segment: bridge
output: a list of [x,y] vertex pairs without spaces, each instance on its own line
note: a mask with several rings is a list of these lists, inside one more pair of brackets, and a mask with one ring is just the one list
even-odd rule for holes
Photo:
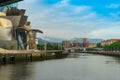
[[[66,48],[65,51],[70,53],[74,52],[87,51],[87,49],[90,49],[86,47],[72,47],[70,48]],[[96,51],[102,51],[104,49],[102,48],[93,48],[95,52]]]
[[[77,48],[73,47],[75,48],[68,48],[67,47],[66,52],[73,53],[83,53],[96,54],[103,55],[114,56],[118,56],[116,57],[120,56],[120,51],[105,51],[101,48],[94,48],[96,49],[92,51],[88,51],[84,49],[86,48],[82,47],[83,48]],[[80,50],[81,49],[82,49],[84,50]]]
[[120,51],[79,51],[79,53],[83,53],[94,54],[102,55],[113,56],[120,57]]

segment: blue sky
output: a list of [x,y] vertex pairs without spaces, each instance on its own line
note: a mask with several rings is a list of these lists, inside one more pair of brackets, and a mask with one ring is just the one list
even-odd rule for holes
[[19,8],[22,8],[27,10],[25,15],[29,15],[29,19],[32,23],[32,25],[35,29],[36,28],[43,30],[44,34],[37,35],[40,36],[45,36],[61,38],[68,39],[76,37],[79,38],[85,37],[90,38],[100,38],[104,39],[111,38],[120,38],[120,0],[25,0],[19,3]]

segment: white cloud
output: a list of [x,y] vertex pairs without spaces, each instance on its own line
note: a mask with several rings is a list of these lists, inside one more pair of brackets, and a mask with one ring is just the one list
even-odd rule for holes
[[[45,37],[41,36],[39,37],[42,39],[48,41],[49,41],[51,40]],[[38,36],[39,36],[39,35],[38,34]]]
[[[43,36],[56,37],[60,38],[67,39],[73,38],[74,37],[72,36],[77,37],[81,36],[81,34],[78,34],[80,33],[72,30],[67,30],[61,29],[63,30],[55,29],[44,29],[43,28],[44,32]],[[38,36],[40,36],[39,33]]]
[[111,4],[106,6],[106,8],[120,8],[120,3],[116,4]]
[[68,4],[70,0],[61,0],[60,4],[61,3],[63,5],[67,5]]
[[39,0],[24,0],[24,3],[31,4],[33,4],[37,2]]
[[[64,13],[62,12],[66,13],[66,15],[74,15],[79,14],[80,15],[86,13],[86,14],[89,13],[90,9],[91,11],[91,7],[89,6],[84,5],[80,6],[77,6],[69,4],[69,1],[71,0],[61,0],[61,2],[59,2],[53,5],[52,8],[52,10],[53,8],[55,12],[56,10],[59,14],[60,12]],[[68,13],[69,13],[70,14],[68,14]]]
[[120,11],[114,13],[110,13],[110,17],[111,16],[116,19],[119,19],[120,21]]
[[93,31],[88,35],[90,36],[100,38],[100,37],[105,38],[120,38],[120,27],[119,29],[120,26],[116,26],[115,28],[114,26],[109,28],[104,28],[96,30],[97,31]]
[[56,4],[53,5],[57,8],[58,8],[62,7],[67,6],[69,5],[69,1],[71,0],[62,0]]
[[[100,16],[92,10],[91,6],[81,5],[83,6],[78,6],[70,5],[69,2],[71,0],[61,0],[61,2],[59,2],[53,5],[49,6],[39,5],[35,5],[34,2],[29,4],[23,1],[22,3],[24,4],[20,4],[20,8],[24,8],[27,9],[27,13],[29,16],[29,20],[31,21],[34,28],[42,29],[44,33],[45,34],[41,34],[45,36],[46,36],[62,38],[67,38],[67,39],[75,37],[84,37],[101,38],[118,37],[118,33],[119,31],[118,27],[117,28],[115,27],[120,25],[120,22],[114,22],[111,20],[105,19],[105,18]],[[113,33],[115,34],[111,34],[111,32]],[[26,3],[27,5],[27,6],[25,5]],[[34,0],[37,1],[39,0]],[[27,1],[29,0],[25,0]]]

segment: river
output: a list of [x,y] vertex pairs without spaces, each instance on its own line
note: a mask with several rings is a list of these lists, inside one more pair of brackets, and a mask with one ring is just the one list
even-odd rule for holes
[[12,64],[0,65],[0,80],[120,80],[120,58],[107,56],[99,55],[88,54],[84,53],[85,54],[78,53],[74,53],[78,55],[69,56],[68,58],[60,59],[49,60],[33,62],[22,63],[16,64]]

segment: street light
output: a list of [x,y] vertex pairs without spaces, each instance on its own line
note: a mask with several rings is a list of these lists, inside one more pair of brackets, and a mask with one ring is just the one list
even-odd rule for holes
[[44,51],[48,50],[47,49],[47,43],[45,41],[44,46]]

